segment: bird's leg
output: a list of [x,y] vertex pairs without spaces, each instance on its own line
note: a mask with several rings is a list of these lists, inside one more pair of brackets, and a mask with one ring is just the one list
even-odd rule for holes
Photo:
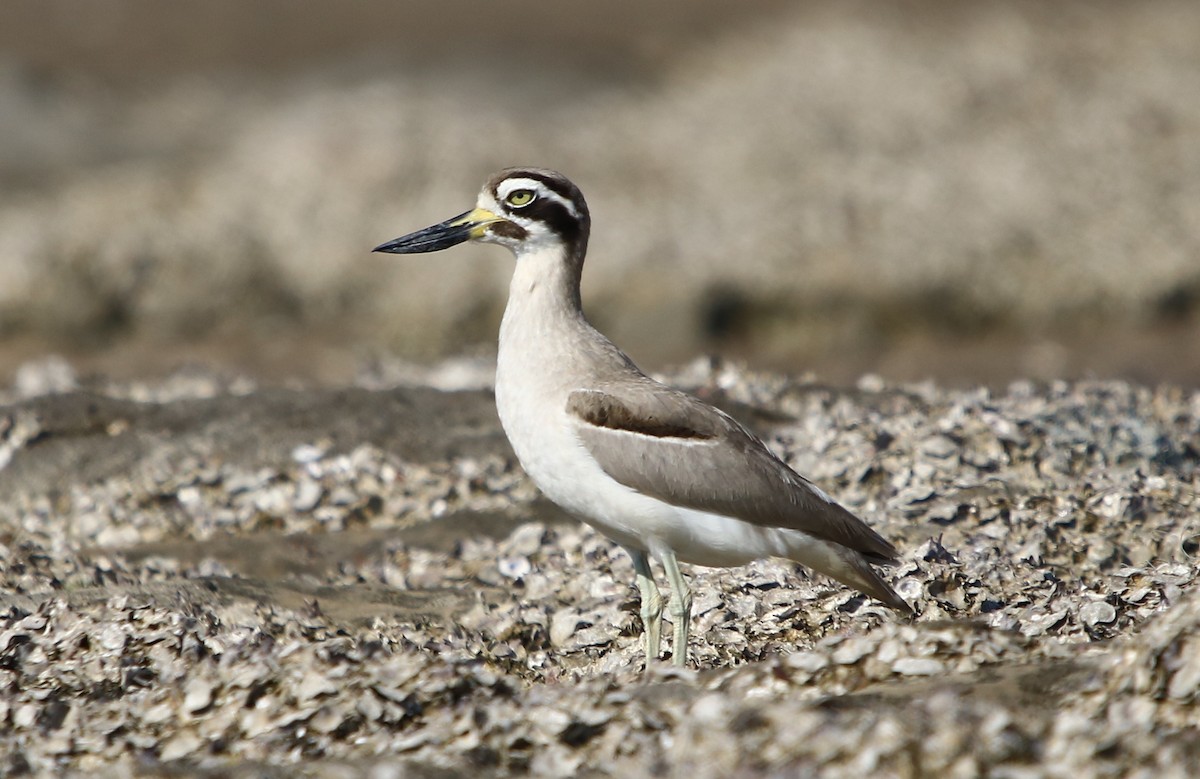
[[627,549],[632,559],[640,598],[640,615],[643,622],[646,660],[647,666],[660,656],[662,615],[662,599],[654,579],[647,554],[641,550]]
[[692,595],[686,580],[679,569],[675,554],[669,550],[660,555],[671,589],[671,594],[668,609],[674,623],[673,638],[673,663],[678,666],[686,665],[692,601]]

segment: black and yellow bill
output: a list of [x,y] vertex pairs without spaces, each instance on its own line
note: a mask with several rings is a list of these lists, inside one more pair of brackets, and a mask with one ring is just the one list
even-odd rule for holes
[[505,220],[490,211],[481,208],[477,208],[440,223],[395,239],[375,247],[372,251],[402,254],[434,252],[452,247],[470,240],[482,237],[487,226]]

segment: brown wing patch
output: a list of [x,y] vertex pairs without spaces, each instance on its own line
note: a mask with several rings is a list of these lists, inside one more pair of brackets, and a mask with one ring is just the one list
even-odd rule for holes
[[598,392],[573,392],[568,399],[567,410],[585,422],[598,427],[631,432],[658,438],[675,438],[699,440],[706,440],[714,437],[712,433],[699,430],[678,420],[646,411],[639,413],[612,396]]

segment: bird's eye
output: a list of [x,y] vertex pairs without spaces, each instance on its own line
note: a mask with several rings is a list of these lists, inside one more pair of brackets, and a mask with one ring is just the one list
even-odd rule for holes
[[514,191],[506,198],[506,202],[513,207],[522,207],[531,203],[535,198],[533,191],[524,189]]

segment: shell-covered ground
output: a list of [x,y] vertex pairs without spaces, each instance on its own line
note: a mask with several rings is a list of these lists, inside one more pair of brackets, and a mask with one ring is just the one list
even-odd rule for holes
[[644,665],[633,568],[621,549],[543,501],[514,462],[492,410],[486,371],[458,364],[429,375],[381,368],[341,390],[257,388],[252,382],[192,372],[141,385],[78,380],[68,365],[51,360],[27,366],[0,401],[0,774],[445,777],[458,774],[764,776],[817,772],[831,776],[1190,776],[1200,761],[1200,500],[1200,392],[1113,382],[1014,384],[1003,391],[948,391],[932,385],[895,386],[867,377],[851,390],[701,361],[665,378],[731,410],[793,464],[898,545],[902,562],[887,574],[919,614],[909,622],[866,598],[782,560],[725,570],[685,567],[695,594],[690,666]]

